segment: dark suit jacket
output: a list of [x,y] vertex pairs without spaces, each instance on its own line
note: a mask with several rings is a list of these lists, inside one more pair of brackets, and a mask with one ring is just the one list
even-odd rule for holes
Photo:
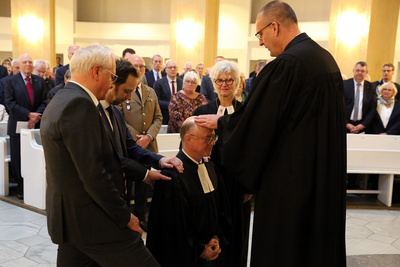
[[69,68],[69,64],[68,64],[64,66],[63,66],[56,70],[58,71],[56,71],[55,86],[56,86],[60,84],[64,84],[64,76],[66,72]]
[[204,76],[203,77],[201,84],[200,93],[204,95],[209,103],[216,99],[218,96],[218,94],[214,92],[214,87],[211,80],[209,76],[209,74],[208,74]]
[[[147,80],[147,85],[150,87],[154,88],[153,86],[155,82],[153,71],[154,70],[152,70],[147,72],[146,71],[145,76]],[[165,72],[161,72],[161,75],[160,79],[166,76],[166,73]]]
[[374,115],[374,117],[369,127],[367,128],[366,133],[369,134],[375,134],[386,133],[390,135],[400,135],[400,103],[396,101],[391,114],[387,125],[386,128],[384,126],[377,110],[375,110]]
[[119,158],[111,144],[109,135],[105,127],[99,111],[88,94],[78,85],[74,83],[67,83],[65,88],[69,90],[60,90],[51,101],[43,115],[41,129],[41,135],[46,165],[47,192],[46,197],[48,230],[53,242],[57,244],[68,242],[75,244],[101,244],[117,241],[137,238],[138,233],[130,230],[126,226],[130,220],[131,212],[122,198],[124,186],[124,179]]
[[[164,77],[154,83],[154,89],[157,95],[161,111],[163,116],[163,120],[162,124],[166,125],[167,123],[168,125],[169,118],[169,114],[168,107],[172,96],[167,77]],[[181,78],[177,77],[176,80],[176,92],[180,91],[182,88],[183,83]]]
[[[374,112],[376,109],[376,97],[375,88],[369,81],[364,81],[363,96],[362,117],[361,124],[367,128],[371,122],[374,116]],[[349,122],[354,105],[354,78],[343,81],[344,88],[345,100],[346,116],[347,122]]]
[[[129,206],[132,194],[132,182],[141,182],[145,178],[148,168],[152,167],[158,169],[159,167],[158,163],[162,156],[142,148],[134,141],[127,127],[122,114],[116,106],[112,106],[115,117],[119,135],[120,135],[118,140],[113,138],[113,131],[111,128],[104,110],[100,103],[98,107],[102,115],[103,120],[105,124],[114,148],[118,147],[117,146],[116,142],[120,142],[122,149],[122,155],[119,155],[123,170],[127,179],[127,192],[126,197],[127,205]],[[141,162],[141,165],[135,161]]]
[[7,68],[1,65],[0,66],[0,79],[5,77],[8,76],[8,72]]
[[[396,87],[397,91],[397,93],[395,97],[397,101],[400,101],[400,85],[398,84],[399,83],[393,82]],[[376,91],[378,87],[384,83],[383,79],[380,79],[380,80],[373,82],[372,84],[374,87],[375,85]],[[377,94],[378,96],[378,91]]]
[[[8,129],[7,131],[8,135],[16,135],[16,129],[17,121],[27,121],[30,120],[28,116],[30,112],[44,113],[43,112],[46,106],[47,96],[44,79],[39,76],[31,74],[32,79],[31,81],[33,89],[33,105],[31,105],[26,86],[23,80],[21,73],[19,73],[4,80],[5,100],[6,105],[9,111]],[[40,125],[38,121],[35,127],[36,128]]]

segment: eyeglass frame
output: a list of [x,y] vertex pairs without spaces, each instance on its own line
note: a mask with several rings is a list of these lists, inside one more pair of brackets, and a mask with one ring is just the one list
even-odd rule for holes
[[187,79],[183,82],[190,84],[191,85],[197,85],[198,83],[192,80]]
[[192,134],[187,134],[191,136],[193,136],[204,140],[208,143],[206,144],[211,144],[213,142],[217,142],[218,138],[218,135],[214,135],[209,137],[202,137]]
[[[235,81],[234,79],[230,78],[225,80],[219,79],[215,79],[214,81],[216,85],[221,86],[222,86],[224,82],[227,85],[232,85]],[[229,80],[229,84],[228,82]]]
[[108,72],[112,75],[111,79],[112,83],[115,83],[119,77],[119,76],[110,71],[102,66],[101,67],[102,69],[107,71]]
[[[261,40],[262,36],[261,32],[268,27],[274,23],[275,22],[270,22],[270,23],[256,33],[255,32],[255,37],[259,40]],[[279,26],[281,25],[277,23],[278,27]]]

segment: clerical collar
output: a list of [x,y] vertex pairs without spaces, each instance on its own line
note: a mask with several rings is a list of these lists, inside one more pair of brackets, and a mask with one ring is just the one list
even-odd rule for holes
[[198,165],[203,163],[203,160],[202,160],[199,162],[191,157],[185,152],[183,148],[182,147],[182,152],[192,161]]
[[226,110],[227,110],[227,113],[230,114],[234,113],[235,110],[234,109],[233,105],[226,107],[222,107],[224,106],[219,105],[218,109],[217,114],[222,115],[224,115]]
[[182,148],[183,153],[192,161],[198,166],[197,171],[199,179],[201,185],[202,187],[204,195],[205,194],[212,192],[215,190],[211,180],[209,176],[208,171],[204,163],[202,163],[202,159],[199,164],[199,162],[195,160],[186,153]]

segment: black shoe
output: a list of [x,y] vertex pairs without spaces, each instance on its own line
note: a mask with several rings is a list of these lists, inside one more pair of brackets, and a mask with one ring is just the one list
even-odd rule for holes
[[145,232],[147,232],[147,222],[145,221],[140,221],[140,225],[141,229]]
[[21,200],[23,200],[24,199],[23,194],[17,194],[17,198]]

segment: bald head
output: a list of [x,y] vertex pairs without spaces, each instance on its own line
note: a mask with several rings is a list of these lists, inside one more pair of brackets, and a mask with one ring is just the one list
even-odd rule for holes
[[130,56],[128,61],[137,69],[139,73],[139,77],[140,81],[141,81],[145,73],[146,68],[145,66],[145,62],[142,57],[136,54],[131,56]]
[[259,14],[261,14],[265,17],[278,22],[280,24],[286,26],[290,24],[298,24],[297,18],[295,13],[293,10],[287,3],[279,1],[272,1],[266,5],[260,10]]
[[24,54],[19,57],[20,72],[24,74],[26,76],[30,76],[33,70],[33,62],[32,57],[27,54]]
[[296,37],[300,32],[298,25],[296,16],[292,8],[286,3],[278,1],[272,1],[262,8],[259,13],[256,20],[256,36],[259,40],[259,45],[265,47],[269,50],[272,57],[276,57],[283,53],[286,47],[294,37]]
[[182,142],[182,147],[185,152],[192,158],[200,162],[204,156],[205,157],[210,156],[212,149],[215,144],[215,134],[213,130],[208,128],[203,127],[198,125],[194,123],[194,117],[188,117],[182,125],[180,130],[180,134]]

